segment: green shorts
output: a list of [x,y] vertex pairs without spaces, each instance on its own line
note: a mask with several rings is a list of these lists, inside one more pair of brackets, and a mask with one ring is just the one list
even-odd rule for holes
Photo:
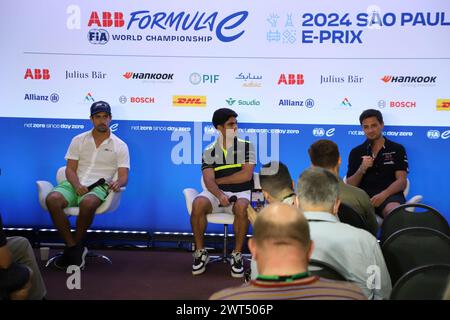
[[103,202],[106,198],[108,194],[108,184],[105,183],[104,185],[98,186],[82,196],[78,196],[75,189],[69,181],[65,180],[58,185],[52,189],[52,191],[61,193],[68,203],[68,207],[78,207],[81,201],[88,195],[93,195],[100,199]]

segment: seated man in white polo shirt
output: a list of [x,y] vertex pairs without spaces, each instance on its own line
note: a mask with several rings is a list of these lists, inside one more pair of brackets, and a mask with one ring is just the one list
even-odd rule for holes
[[[67,161],[66,174],[67,180],[62,182],[52,190],[45,200],[54,224],[67,245],[62,256],[55,260],[55,266],[64,269],[70,265],[84,266],[87,248],[83,246],[82,241],[93,220],[96,210],[102,203],[110,191],[116,192],[128,182],[128,172],[130,167],[129,154],[127,145],[110,131],[109,126],[111,119],[111,108],[107,102],[99,101],[92,104],[90,118],[94,127],[91,131],[80,134],[73,138],[65,157]],[[80,210],[76,223],[76,233],[72,235],[69,222],[63,211],[65,207],[79,206]],[[105,183],[90,190],[87,188],[102,178],[106,179]],[[118,179],[113,181],[114,174],[118,171]]]

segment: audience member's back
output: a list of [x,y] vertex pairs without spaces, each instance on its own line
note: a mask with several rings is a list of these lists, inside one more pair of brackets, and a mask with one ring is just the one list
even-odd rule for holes
[[336,216],[340,202],[338,198],[338,179],[330,171],[320,168],[312,168],[303,172],[299,179],[298,186],[298,201],[310,226],[311,236],[316,248],[311,258],[328,263],[336,268],[347,280],[355,282],[364,292],[369,299],[388,299],[391,289],[391,282],[382,253],[376,238],[366,231],[340,222]]

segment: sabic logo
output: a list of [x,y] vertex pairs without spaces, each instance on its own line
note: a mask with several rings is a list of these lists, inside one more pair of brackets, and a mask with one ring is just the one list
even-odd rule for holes
[[450,99],[437,99],[436,107],[438,111],[450,111]]
[[437,130],[428,130],[427,135],[428,138],[431,139],[439,139],[440,137],[440,132]]
[[197,107],[206,107],[206,96],[183,96],[175,95],[177,96],[173,96],[173,106],[178,106]]
[[287,85],[303,85],[304,83],[304,75],[302,74],[281,74],[278,80],[278,85],[282,84]]
[[35,69],[27,68],[24,77],[24,79],[43,80],[49,80],[50,78],[50,74],[49,69]]
[[110,38],[108,31],[104,29],[92,29],[88,31],[88,41],[92,44],[98,44],[102,45],[107,44]]
[[96,11],[92,11],[88,23],[88,27],[95,25],[99,27],[114,27],[118,28],[123,27],[125,22],[124,19],[124,14],[121,12],[102,12],[102,19],[100,19],[99,15]]

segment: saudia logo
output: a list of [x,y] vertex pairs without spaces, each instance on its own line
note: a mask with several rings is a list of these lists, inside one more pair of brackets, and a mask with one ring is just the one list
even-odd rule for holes
[[[239,30],[238,27],[242,25],[249,15],[248,11],[239,11],[224,17],[219,17],[219,12],[208,13],[199,11],[191,13],[183,12],[159,12],[151,13],[147,10],[138,10],[131,13],[127,24],[122,12],[100,12],[95,11],[91,12],[87,27],[102,28],[122,28],[126,26],[126,31],[132,28],[156,30],[158,29],[166,31],[172,30],[175,31],[195,31],[208,30],[215,33],[218,39],[223,42],[230,42],[236,40],[244,34],[245,30]],[[108,40],[105,35],[103,41],[104,42]],[[106,31],[104,29],[95,29]]]

